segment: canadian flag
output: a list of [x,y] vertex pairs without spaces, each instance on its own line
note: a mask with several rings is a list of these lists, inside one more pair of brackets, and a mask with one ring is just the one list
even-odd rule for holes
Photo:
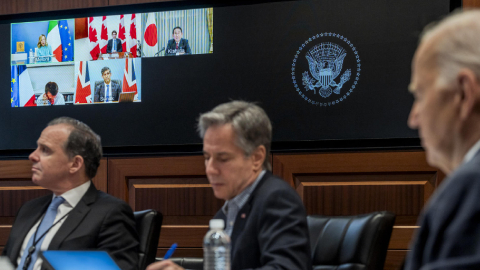
[[131,21],[129,29],[129,36],[130,38],[128,43],[129,47],[129,52],[131,52],[132,56],[133,57],[137,57],[137,39],[136,30],[136,18],[135,14],[132,14],[131,19]]
[[135,92],[135,100],[137,100],[138,96],[136,80],[134,64],[134,62],[132,58],[126,58],[123,81],[122,90],[122,92]]
[[92,99],[91,92],[90,82],[88,66],[88,62],[86,61],[80,61],[79,66],[79,72],[77,78],[77,83],[75,95],[75,103],[92,103]]
[[100,52],[100,47],[98,41],[97,32],[92,23],[94,19],[94,17],[89,17],[88,22],[89,20],[88,26],[89,30],[88,31],[88,36],[90,43],[90,54],[93,60],[97,60]]
[[156,53],[158,50],[157,28],[155,17],[155,13],[148,13],[147,17],[147,21],[144,34],[143,51],[144,55],[148,57],[153,57]]
[[103,54],[107,53],[108,35],[108,31],[106,25],[106,16],[103,16],[102,22],[101,33],[101,38],[100,43],[101,53]]
[[126,52],[126,42],[125,31],[124,14],[120,15],[120,19],[119,28],[118,38],[121,40],[122,44],[122,52]]

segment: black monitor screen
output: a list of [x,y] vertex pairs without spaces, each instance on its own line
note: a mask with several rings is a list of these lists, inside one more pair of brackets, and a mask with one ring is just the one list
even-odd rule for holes
[[274,142],[411,138],[419,136],[405,124],[413,99],[407,90],[410,78],[411,62],[423,26],[448,13],[450,0],[400,1],[320,1],[306,0],[206,7],[197,7],[166,10],[162,5],[134,5],[115,9],[115,15],[108,9],[71,11],[72,16],[36,19],[28,16],[1,21],[0,34],[8,38],[0,55],[3,90],[10,83],[11,92],[0,95],[0,149],[32,149],[41,131],[50,120],[60,116],[69,116],[85,122],[102,137],[103,145],[109,147],[175,145],[195,145],[201,142],[195,127],[197,117],[220,103],[238,99],[256,102],[263,107],[272,120]]

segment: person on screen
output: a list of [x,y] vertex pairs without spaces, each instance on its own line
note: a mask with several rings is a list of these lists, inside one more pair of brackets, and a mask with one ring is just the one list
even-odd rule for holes
[[191,50],[187,39],[183,39],[183,32],[181,27],[178,26],[173,29],[173,38],[168,41],[165,53],[165,55],[178,55],[191,54]]
[[45,34],[44,36],[42,33],[39,37],[39,40],[37,44],[37,62],[49,62],[51,61],[51,57],[49,57],[53,55],[53,52],[51,46],[47,43]]
[[[231,270],[250,269],[284,269],[311,270],[310,247],[305,209],[299,195],[286,181],[272,174],[269,156],[272,134],[272,127],[269,119],[264,110],[255,104],[241,101],[232,101],[218,106],[211,111],[201,115],[198,122],[198,131],[203,140],[203,149],[206,174],[216,198],[226,200],[225,204],[217,213],[214,218],[224,220],[226,225],[225,231],[231,238]],[[168,260],[149,265],[148,270],[169,270],[184,269]]]
[[48,82],[45,86],[45,93],[40,96],[37,100],[37,106],[59,105],[65,105],[65,101],[64,96],[60,93],[58,91],[58,85],[54,82]]
[[112,34],[112,39],[108,40],[107,48],[106,52],[109,53],[122,52],[122,43],[120,39],[117,39],[117,33],[114,29],[111,34]]
[[120,93],[122,92],[122,87],[119,82],[115,80],[111,80],[111,70],[107,67],[103,67],[101,71],[102,77],[104,81],[99,83],[96,83],[95,87],[94,102],[107,102],[118,101]]
[[423,269],[480,269],[480,116],[480,9],[452,14],[433,27],[427,28],[422,36],[412,62],[412,72],[409,90],[415,96],[407,124],[414,129],[418,129],[422,144],[425,150],[427,162],[434,167],[440,168],[447,175],[424,208],[418,222],[419,227],[411,244],[411,250],[407,255],[404,269],[412,270]]
[[42,269],[42,261],[37,253],[42,250],[99,250],[108,252],[122,270],[132,270],[137,269],[139,244],[133,212],[129,205],[124,201],[96,189],[92,181],[96,174],[102,155],[102,147],[100,137],[85,124],[77,120],[65,116],[51,121],[42,132],[37,142],[37,148],[30,154],[29,158],[32,163],[32,182],[54,193],[27,202],[19,209],[3,252],[18,269],[27,269],[38,270]]

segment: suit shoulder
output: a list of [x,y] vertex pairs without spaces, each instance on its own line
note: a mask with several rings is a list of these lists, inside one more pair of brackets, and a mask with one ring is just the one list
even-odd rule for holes
[[255,197],[260,197],[265,199],[270,198],[274,198],[278,196],[288,196],[286,197],[300,200],[300,198],[296,191],[284,180],[269,173],[264,176],[265,177],[264,182],[260,184],[256,193],[260,195]]
[[476,191],[480,190],[480,172],[478,169],[480,165],[480,160],[478,157],[477,159],[462,165],[445,180],[448,181],[446,186],[450,193],[452,189],[459,189],[472,190],[472,189]]

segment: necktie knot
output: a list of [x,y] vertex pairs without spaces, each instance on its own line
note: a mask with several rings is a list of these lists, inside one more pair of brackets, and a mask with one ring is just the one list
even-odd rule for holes
[[49,209],[54,210],[58,209],[59,205],[60,205],[66,200],[63,197],[59,196],[58,196],[54,198],[49,206]]

